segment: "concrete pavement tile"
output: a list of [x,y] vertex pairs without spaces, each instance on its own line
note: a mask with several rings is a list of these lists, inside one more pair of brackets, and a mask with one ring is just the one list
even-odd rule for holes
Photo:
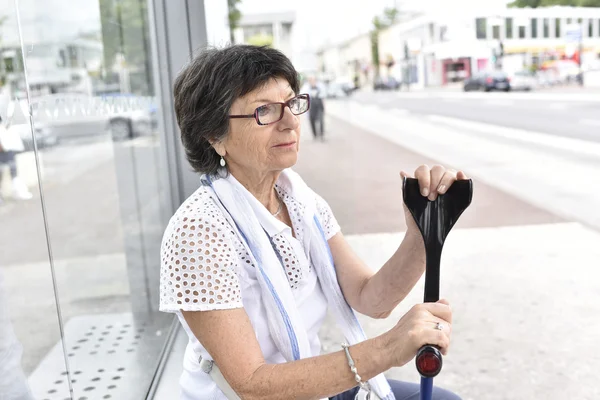
[[[453,308],[453,335],[451,352],[444,360],[444,369],[435,384],[456,391],[466,400],[503,400],[540,399],[551,400],[600,398],[597,373],[600,368],[600,355],[595,350],[600,324],[600,293],[598,286],[600,275],[596,260],[600,257],[599,234],[576,223],[492,228],[457,229],[451,232],[445,246],[442,262],[441,295],[449,300]],[[360,257],[376,270],[394,252],[402,239],[402,234],[347,235],[347,240]],[[388,319],[376,320],[358,315],[368,337],[373,337],[391,329],[410,307],[422,301],[423,283],[423,278]],[[322,328],[321,335],[324,353],[338,351],[342,338],[330,317]],[[387,377],[417,382],[419,378],[412,362],[401,368],[394,368],[387,373]]]

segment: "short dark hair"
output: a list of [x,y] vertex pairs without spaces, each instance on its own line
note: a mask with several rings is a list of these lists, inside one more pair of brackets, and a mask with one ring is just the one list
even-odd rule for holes
[[222,49],[207,48],[200,52],[178,75],[174,84],[174,103],[176,115],[186,156],[193,169],[198,173],[216,174],[219,168],[220,157],[208,141],[221,141],[228,134],[230,109],[236,99],[264,85],[273,78],[286,79],[296,94],[299,90],[298,74],[290,60],[280,51],[265,46],[233,45]]

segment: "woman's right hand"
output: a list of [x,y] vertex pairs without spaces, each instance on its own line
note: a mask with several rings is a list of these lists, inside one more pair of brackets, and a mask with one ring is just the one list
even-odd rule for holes
[[[409,362],[413,359],[420,348],[425,345],[433,345],[438,347],[443,355],[447,354],[450,342],[451,331],[452,313],[449,303],[445,300],[440,300],[435,303],[428,303],[418,304],[412,307],[400,320],[394,328],[382,335],[385,341],[385,347],[389,352],[391,359],[392,366],[397,367],[402,366]],[[437,323],[442,324],[442,330],[436,329]]]

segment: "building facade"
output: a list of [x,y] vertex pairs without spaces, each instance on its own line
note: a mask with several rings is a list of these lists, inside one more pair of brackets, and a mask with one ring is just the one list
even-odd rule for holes
[[[372,66],[370,46],[362,46],[359,54],[351,55],[357,59],[367,60],[371,69],[379,68],[381,75],[392,75],[401,80],[410,82],[418,86],[437,86],[461,81],[477,72],[492,69],[502,69],[509,73],[524,69],[542,68],[547,61],[565,59],[581,65],[584,71],[596,69],[600,52],[600,8],[566,7],[553,7],[532,9],[504,8],[484,11],[466,10],[460,14],[440,15],[433,13],[418,16],[393,25],[379,34],[379,49],[381,65]],[[358,42],[369,39],[367,34],[344,43],[322,49],[319,54],[324,69],[340,74],[343,79],[348,79],[348,71],[343,67],[350,61],[342,55],[342,48],[357,46]],[[337,67],[330,64],[337,61]],[[337,53],[339,57],[331,56]]]

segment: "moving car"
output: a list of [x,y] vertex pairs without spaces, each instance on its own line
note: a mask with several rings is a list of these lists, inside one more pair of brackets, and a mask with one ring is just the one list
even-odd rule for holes
[[401,83],[392,76],[388,76],[390,77],[380,77],[375,80],[374,85],[374,90],[396,90],[400,89],[401,85]]
[[463,89],[466,91],[480,90],[488,92],[493,90],[510,91],[511,89],[511,84],[510,79],[506,73],[502,71],[492,71],[488,72],[477,73],[464,81]]
[[510,80],[510,84],[511,90],[519,90],[528,91],[533,89],[537,84],[537,80],[535,74],[530,71],[524,70],[522,71],[518,71],[513,74]]

